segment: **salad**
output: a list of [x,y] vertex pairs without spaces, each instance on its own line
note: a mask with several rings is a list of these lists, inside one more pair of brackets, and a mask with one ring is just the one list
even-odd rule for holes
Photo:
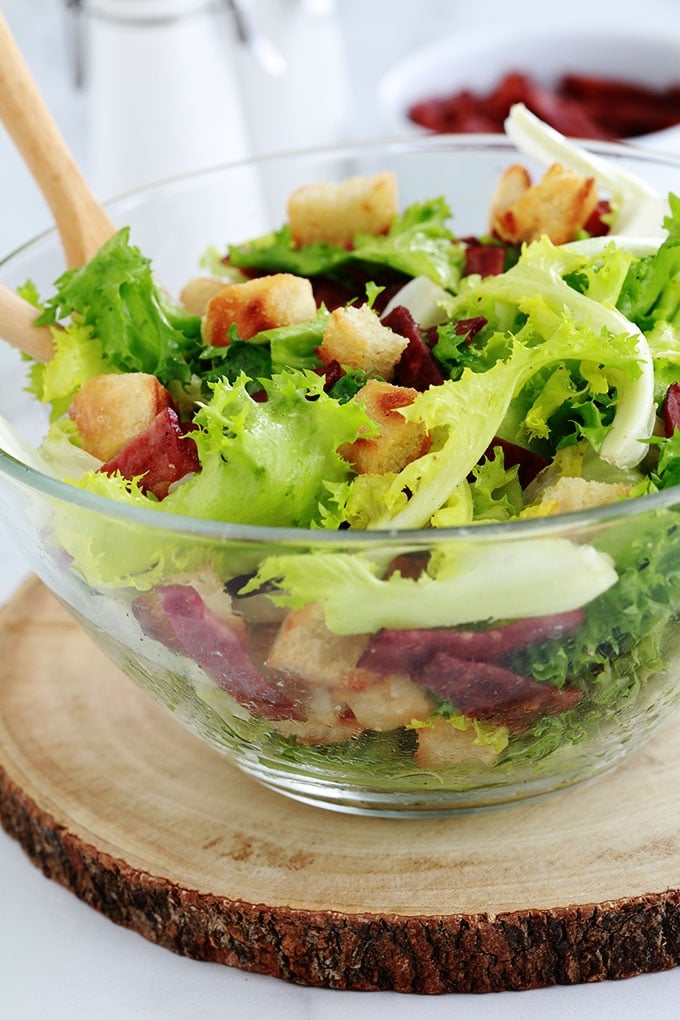
[[[51,408],[51,424],[39,452],[43,468],[82,491],[155,513],[288,531],[286,541],[242,541],[227,550],[171,532],[126,529],[125,541],[57,509],[49,538],[90,590],[113,592],[142,635],[138,660],[160,662],[153,682],[168,705],[188,698],[205,716],[215,745],[247,746],[276,767],[356,776],[374,786],[402,779],[414,787],[492,785],[509,774],[538,776],[543,763],[578,748],[629,710],[629,737],[663,668],[680,604],[675,511],[623,517],[616,528],[587,526],[589,511],[606,506],[613,522],[621,505],[679,484],[680,474],[680,198],[664,195],[564,138],[517,105],[505,125],[519,158],[500,178],[478,237],[458,237],[447,201],[435,195],[401,210],[396,177],[388,172],[331,183],[304,184],[289,197],[287,222],[271,233],[206,251],[203,275],[188,281],[179,301],[166,295],[147,260],[121,228],[87,265],[64,273],[46,297],[28,282],[22,291],[53,330],[55,357],[31,368],[31,391]],[[498,524],[544,520],[575,512],[587,515],[578,540],[553,528],[530,542],[499,537]],[[520,154],[539,160],[546,173],[532,180]],[[361,532],[366,542],[349,545],[348,532]],[[370,541],[376,532],[392,536],[388,544]],[[334,541],[315,544],[314,536],[330,532]]]

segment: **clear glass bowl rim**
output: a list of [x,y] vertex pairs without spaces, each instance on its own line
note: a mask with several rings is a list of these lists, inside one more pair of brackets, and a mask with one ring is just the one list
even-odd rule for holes
[[[565,534],[668,508],[680,502],[680,486],[593,509],[519,521],[488,523],[441,528],[370,530],[330,530],[236,524],[171,514],[143,507],[134,507],[94,494],[85,492],[25,464],[0,448],[0,476],[36,494],[68,504],[77,509],[116,519],[123,523],[212,540],[311,545],[356,546],[383,544],[430,545],[434,542],[523,540],[555,533]],[[159,180],[119,195],[104,203],[109,212],[130,201],[141,202],[145,196],[226,173],[234,169],[304,158],[340,158],[363,153],[410,153],[434,151],[487,151],[510,155],[517,151],[505,136],[491,134],[457,135],[433,134],[406,137],[400,136],[346,143],[330,146],[285,150],[243,159]],[[647,149],[622,142],[596,142],[578,139],[578,143],[598,155],[677,169],[680,182],[680,156],[669,152]],[[11,261],[45,240],[56,236],[56,227],[40,233],[0,260],[0,272]]]

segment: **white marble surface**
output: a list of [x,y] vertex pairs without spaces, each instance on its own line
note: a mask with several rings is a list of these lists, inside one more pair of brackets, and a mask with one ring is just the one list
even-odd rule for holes
[[[358,1020],[410,1020],[415,1015],[432,1020],[452,1016],[477,1020],[597,1018],[601,1020],[676,1016],[680,997],[680,970],[617,982],[483,996],[409,997],[391,993],[350,993],[293,987],[279,981],[180,958],[109,922],[38,872],[13,840],[0,830],[0,1015],[11,1020],[88,1020],[244,1018],[271,1014],[279,1020],[331,1020],[353,1014]],[[516,1],[511,9],[505,0],[446,1],[442,0],[340,0],[352,90],[351,133],[358,137],[382,133],[373,99],[378,78],[394,59],[446,32],[478,28],[502,18],[528,23],[541,19],[586,27],[593,22],[618,24],[644,17],[645,22],[680,31],[680,9],[675,0],[651,0],[621,12],[621,3],[571,0],[567,12],[548,12],[534,0]],[[2,7],[68,141],[88,175],[91,165],[88,96],[74,92],[69,75],[62,11],[58,0],[2,0]],[[0,131],[0,253],[7,253],[50,224],[48,212],[6,138]],[[0,528],[0,601],[7,600],[27,570]],[[5,357],[0,364],[0,389],[10,385]]]

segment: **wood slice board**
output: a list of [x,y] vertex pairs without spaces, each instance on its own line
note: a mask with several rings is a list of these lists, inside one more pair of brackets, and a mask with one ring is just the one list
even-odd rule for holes
[[424,994],[495,991],[620,978],[677,966],[680,958],[680,729],[672,724],[615,771],[593,782],[530,804],[457,817],[412,820],[351,816],[300,804],[259,786],[186,731],[103,656],[41,583],[31,579],[0,612],[0,821],[42,871],[116,922],[173,951],[302,984],[359,990],[387,989]]

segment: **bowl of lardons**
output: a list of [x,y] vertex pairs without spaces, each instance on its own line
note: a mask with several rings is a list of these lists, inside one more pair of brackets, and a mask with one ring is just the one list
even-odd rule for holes
[[567,136],[593,140],[623,140],[674,152],[680,144],[680,37],[672,32],[641,28],[581,26],[576,30],[563,26],[522,26],[515,35],[507,30],[459,33],[444,37],[407,54],[386,70],[378,85],[378,107],[386,128],[392,132],[484,133],[501,131],[511,106],[520,102],[547,123]]
[[45,234],[2,262],[0,279],[36,305],[37,322],[52,328],[54,357],[26,364],[25,406],[11,409],[3,387],[0,514],[31,567],[129,678],[254,780],[301,801],[346,811],[411,816],[490,808],[537,797],[605,772],[651,736],[677,705],[680,601],[680,288],[680,162],[607,142],[585,146],[563,138],[519,105],[500,136],[434,137],[264,157],[159,184],[109,206],[119,230],[84,267],[64,272],[57,237]]

